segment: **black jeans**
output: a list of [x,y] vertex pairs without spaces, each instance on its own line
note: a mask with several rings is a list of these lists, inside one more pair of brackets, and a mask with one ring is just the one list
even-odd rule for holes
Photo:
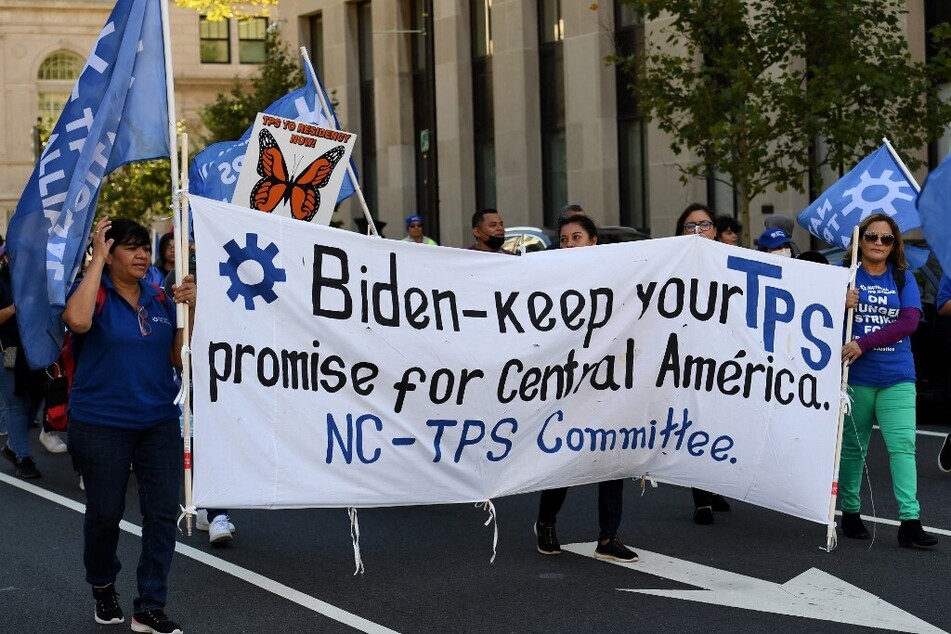
[[[599,482],[598,509],[600,531],[599,539],[607,539],[616,536],[620,525],[622,514],[622,507],[623,479]],[[568,488],[559,488],[542,491],[539,504],[538,523],[546,525],[555,525],[556,517],[562,506],[567,494]]]

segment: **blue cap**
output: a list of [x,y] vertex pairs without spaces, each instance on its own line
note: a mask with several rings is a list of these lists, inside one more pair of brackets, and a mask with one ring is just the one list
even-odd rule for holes
[[412,215],[407,217],[405,221],[406,227],[409,227],[410,224],[418,222],[421,226],[423,223],[423,218],[419,215]]
[[764,251],[775,250],[791,243],[791,240],[783,230],[779,228],[769,228],[762,233],[757,242],[759,250]]

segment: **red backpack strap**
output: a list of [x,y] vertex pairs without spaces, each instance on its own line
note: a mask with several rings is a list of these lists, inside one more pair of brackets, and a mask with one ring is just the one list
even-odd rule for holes
[[97,293],[94,314],[98,316],[102,312],[107,296],[107,292],[104,285],[101,281]]

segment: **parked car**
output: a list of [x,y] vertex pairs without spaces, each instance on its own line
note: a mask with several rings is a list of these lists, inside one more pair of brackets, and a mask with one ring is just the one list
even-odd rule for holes
[[650,235],[631,227],[623,226],[603,226],[598,228],[599,244],[608,244],[641,240],[650,239]]
[[547,250],[557,243],[557,235],[551,230],[537,227],[523,226],[505,228],[505,241],[502,248],[507,251],[521,255],[528,253]]
[[[911,338],[917,379],[918,405],[918,420],[931,422],[946,419],[947,408],[951,405],[951,317],[937,315],[936,303],[937,291],[943,273],[942,267],[932,252],[925,265],[913,271],[921,293],[922,315],[918,328]],[[841,263],[845,256],[845,249],[834,247],[821,251],[833,265]],[[906,245],[928,248],[927,244],[918,238],[904,241]]]

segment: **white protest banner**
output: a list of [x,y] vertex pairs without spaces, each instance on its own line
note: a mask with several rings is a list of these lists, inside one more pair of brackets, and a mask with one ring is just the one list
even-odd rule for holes
[[352,133],[321,127],[314,124],[258,112],[243,161],[244,166],[255,166],[255,170],[241,169],[231,202],[236,205],[317,224],[329,225],[346,172],[356,135]]
[[813,521],[827,523],[832,484],[841,370],[839,364],[847,270],[768,255],[691,236],[549,252],[517,257],[448,248],[434,249],[270,217],[194,196],[200,298],[193,341],[196,465],[194,498],[196,506],[236,508],[359,507],[483,501],[505,495],[646,474],[682,485],[694,485]]

